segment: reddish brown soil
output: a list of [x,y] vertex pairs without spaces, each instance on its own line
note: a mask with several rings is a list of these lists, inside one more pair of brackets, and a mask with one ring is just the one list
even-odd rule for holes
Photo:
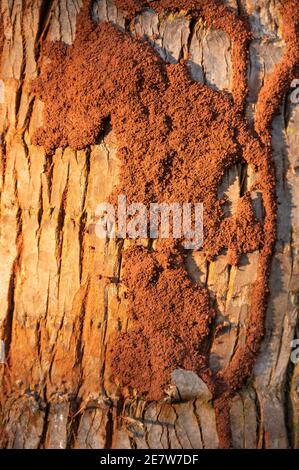
[[[153,400],[159,400],[163,396],[163,392],[169,384],[169,379],[174,367],[181,367],[186,369],[199,371],[205,364],[205,358],[201,353],[210,330],[210,325],[214,315],[209,306],[209,293],[204,289],[199,290],[196,285],[192,284],[184,268],[184,261],[181,253],[174,250],[170,253],[168,249],[150,253],[144,247],[134,247],[125,261],[125,272],[123,280],[127,287],[127,294],[129,303],[128,316],[130,323],[129,333],[124,333],[119,336],[112,352],[112,362],[110,366],[116,380],[121,380],[121,386],[132,388],[144,393]],[[145,297],[147,306],[145,310]]]
[[[160,244],[155,252],[135,247],[127,251],[123,280],[128,290],[130,329],[117,337],[109,354],[112,373],[123,388],[134,388],[149,401],[162,398],[172,370],[178,367],[196,370],[213,392],[221,447],[230,446],[229,399],[250,375],[263,337],[270,265],[276,234],[275,176],[271,158],[270,123],[293,74],[298,56],[298,41],[295,24],[298,20],[298,3],[294,0],[284,2],[284,35],[288,49],[283,60],[266,82],[259,99],[255,134],[249,129],[243,114],[246,98],[246,65],[249,34],[246,20],[238,17],[218,1],[171,1],[150,2],[158,11],[184,9],[194,17],[203,16],[208,25],[223,29],[230,36],[233,46],[233,98],[225,92],[217,92],[191,80],[184,64],[166,65],[146,42],[137,40],[108,23],[94,25],[89,16],[90,2],[86,0],[78,18],[76,38],[71,48],[59,43],[45,45],[43,52],[52,62],[43,65],[41,74],[32,87],[36,95],[45,102],[44,125],[35,135],[34,142],[44,146],[50,154],[59,146],[79,149],[95,143],[109,117],[118,141],[118,156],[122,164],[120,182],[110,199],[114,201],[117,194],[126,194],[129,202],[204,202],[204,252],[209,259],[227,247],[230,262],[237,264],[240,254],[260,248],[260,261],[253,293],[245,345],[239,348],[229,366],[214,376],[209,369],[206,342],[214,315],[209,305],[207,292],[188,279],[181,250],[172,243]],[[254,166],[259,175],[256,188],[262,192],[265,215],[263,226],[255,219],[249,192],[241,199],[235,217],[225,218],[222,208],[224,201],[217,199],[217,190],[225,171],[237,162],[246,162]],[[149,2],[119,0],[117,4],[131,17]]]

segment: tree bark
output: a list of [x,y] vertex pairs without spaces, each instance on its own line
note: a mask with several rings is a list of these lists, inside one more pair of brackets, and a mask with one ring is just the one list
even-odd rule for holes
[[[45,1],[1,0],[1,14],[3,25],[3,45],[0,88],[0,125],[1,139],[0,184],[1,188],[0,215],[0,333],[5,345],[6,360],[0,367],[2,393],[0,423],[2,448],[217,448],[218,438],[212,401],[204,402],[185,390],[188,399],[175,403],[147,403],[138,398],[120,398],[117,387],[107,381],[105,373],[107,346],[120,321],[126,321],[126,301],[120,280],[123,251],[130,242],[104,241],[97,238],[94,230],[96,206],[107,198],[118,180],[119,164],[116,156],[117,142],[112,130],[108,128],[99,144],[81,151],[57,149],[53,157],[48,157],[43,148],[30,144],[33,133],[43,122],[43,104],[33,97],[29,84],[40,74],[38,62],[42,40],[59,40],[71,45],[75,35],[76,16],[81,6],[80,0]],[[278,236],[271,274],[271,287],[266,324],[266,335],[251,380],[236,394],[230,411],[233,442],[235,448],[299,448],[299,366],[291,361],[291,341],[298,336],[299,249],[299,231],[298,204],[299,199],[298,148],[299,106],[286,96],[272,125],[272,144],[277,176],[278,218]],[[206,29],[203,21],[193,22],[182,12],[161,17],[148,9],[128,25],[111,0],[96,0],[93,7],[94,21],[112,21],[138,35],[146,35],[165,61],[173,63],[186,57],[193,78],[219,90],[230,89],[232,73],[231,42],[224,32]],[[258,252],[243,256],[238,266],[229,268],[224,254],[207,263],[199,250],[188,257],[188,267],[191,278],[210,289],[218,321],[223,327],[211,346],[210,364],[214,370],[223,367],[232,360],[236,346],[243,341],[252,288],[257,270]],[[265,78],[281,59],[284,47],[280,34],[279,1],[228,0],[227,5],[249,15],[252,32],[248,78],[249,92],[247,110],[248,120],[252,119],[259,90]],[[247,165],[235,165],[225,176],[218,195],[228,197],[227,212],[232,212],[239,198],[255,177]],[[258,192],[255,196],[255,212],[263,216]]]

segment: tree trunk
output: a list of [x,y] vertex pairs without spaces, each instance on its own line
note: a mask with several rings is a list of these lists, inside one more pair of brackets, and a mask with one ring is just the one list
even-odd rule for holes
[[[115,134],[108,126],[104,136],[97,144],[80,151],[58,148],[52,157],[41,147],[30,142],[34,132],[43,123],[43,103],[35,98],[30,87],[39,72],[39,59],[42,41],[59,40],[72,45],[76,32],[76,16],[81,6],[81,0],[43,1],[1,0],[0,48],[3,46],[0,88],[1,173],[0,276],[0,333],[5,346],[5,359],[0,367],[2,389],[0,425],[2,448],[217,448],[219,444],[213,402],[201,400],[188,389],[182,389],[183,400],[171,403],[147,402],[139,398],[121,397],[113,384],[108,384],[106,366],[107,349],[120,321],[126,322],[126,301],[120,281],[123,253],[129,242],[99,240],[94,231],[96,206],[108,198],[119,177],[119,162],[116,155],[117,145]],[[298,336],[298,298],[299,288],[298,147],[299,105],[287,95],[273,121],[272,143],[277,179],[278,215],[278,235],[272,265],[265,337],[251,379],[234,396],[230,410],[232,441],[235,448],[299,448],[299,366],[291,361],[291,341]],[[232,80],[231,41],[223,31],[207,29],[202,21],[195,22],[183,12],[159,16],[152,10],[146,10],[129,24],[110,0],[96,0],[93,9],[94,20],[113,22],[141,36],[145,34],[166,62],[174,63],[186,57],[193,78],[219,90],[230,89]],[[252,288],[257,273],[258,251],[244,255],[238,266],[228,267],[225,255],[219,255],[213,262],[207,262],[200,251],[188,256],[188,271],[193,280],[208,288],[217,314],[216,322],[223,327],[213,341],[210,352],[211,369],[222,368],[232,360],[237,345],[243,341]],[[280,33],[279,1],[227,0],[227,5],[249,15],[252,33],[248,79],[249,93],[247,107],[248,120],[252,120],[259,91],[266,77],[281,59],[285,46]],[[228,197],[227,211],[231,212],[255,175],[245,165],[237,164],[226,173],[218,195]],[[262,214],[261,201],[256,193],[255,209]]]

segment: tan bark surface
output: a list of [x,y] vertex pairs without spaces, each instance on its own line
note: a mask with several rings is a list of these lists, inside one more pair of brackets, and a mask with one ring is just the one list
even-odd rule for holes
[[[42,103],[34,99],[30,91],[30,83],[38,74],[38,62],[41,39],[61,40],[71,45],[74,36],[76,16],[81,4],[80,0],[42,1],[0,0],[4,29],[4,44],[0,79],[0,130],[1,134],[0,187],[0,334],[5,343],[7,362],[0,366],[2,387],[9,388],[9,396],[2,404],[0,422],[2,447],[17,448],[137,448],[215,448],[218,444],[213,405],[208,399],[198,398],[198,384],[193,376],[180,386],[181,397],[187,399],[177,403],[145,403],[138,399],[120,399],[117,387],[110,383],[105,367],[106,348],[112,334],[119,326],[126,327],[126,302],[121,282],[122,254],[128,242],[103,241],[97,238],[94,231],[96,206],[108,197],[118,180],[119,166],[116,156],[117,141],[109,128],[99,144],[82,151],[58,149],[53,157],[47,156],[43,148],[31,145],[32,132],[42,124]],[[285,97],[280,113],[273,121],[273,151],[277,172],[278,218],[278,237],[271,275],[271,287],[266,326],[266,336],[252,378],[235,398],[231,410],[233,441],[236,448],[276,448],[299,447],[299,366],[290,362],[291,340],[298,335],[299,249],[299,173],[299,106]],[[230,89],[232,69],[230,39],[221,31],[207,30],[202,22],[193,23],[183,13],[161,17],[149,10],[138,16],[131,25],[132,32],[141,35],[146,34],[165,60],[171,62],[187,57],[193,78],[218,89]],[[243,256],[238,267],[227,267],[225,254],[208,264],[198,252],[194,252],[188,259],[189,271],[194,280],[207,286],[212,294],[218,323],[224,326],[214,339],[211,349],[211,365],[215,370],[231,362],[238,343],[243,341],[250,296],[256,272],[258,252]],[[277,0],[232,0],[225,3],[249,14],[253,36],[250,48],[248,119],[253,115],[258,93],[265,77],[280,60],[284,47],[280,34]],[[239,197],[255,176],[246,166],[237,165],[227,173],[219,193],[228,195],[227,211],[233,212]],[[96,0],[93,8],[96,21],[109,20],[125,27],[125,20],[110,0]],[[262,216],[260,197],[255,194],[256,212]]]

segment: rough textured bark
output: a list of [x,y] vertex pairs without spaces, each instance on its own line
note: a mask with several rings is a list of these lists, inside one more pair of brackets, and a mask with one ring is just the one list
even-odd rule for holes
[[[78,0],[38,1],[33,2],[1,0],[4,36],[0,88],[1,171],[0,248],[0,331],[6,347],[7,363],[0,366],[2,385],[8,394],[1,407],[1,446],[12,448],[137,448],[213,448],[218,446],[213,403],[197,398],[193,390],[180,390],[186,400],[176,403],[146,403],[138,399],[120,399],[118,388],[105,380],[105,360],[107,345],[120,320],[126,322],[126,301],[120,280],[123,250],[129,242],[101,241],[94,234],[96,205],[108,197],[118,179],[119,165],[116,156],[117,141],[109,128],[99,143],[83,151],[57,149],[53,157],[46,156],[44,149],[31,144],[31,136],[42,121],[42,103],[34,99],[30,91],[30,83],[38,74],[38,61],[41,42],[44,38],[72,43],[75,33],[76,15],[82,3]],[[298,195],[298,144],[299,106],[285,97],[280,113],[273,121],[272,143],[277,175],[278,217],[278,237],[271,275],[271,290],[266,323],[266,336],[252,378],[235,397],[231,411],[233,443],[236,448],[276,448],[299,447],[299,366],[290,362],[291,341],[298,333],[299,266],[297,253],[299,242]],[[129,25],[110,0],[97,0],[94,5],[95,21],[109,20],[139,35],[146,34],[166,62],[174,62],[187,57],[193,78],[218,89],[230,89],[232,72],[230,39],[221,31],[207,30],[202,22],[193,22],[183,13],[162,17],[149,10],[140,15]],[[211,346],[211,368],[221,368],[232,360],[237,344],[243,340],[251,290],[256,275],[258,252],[244,256],[238,266],[229,268],[224,255],[207,264],[200,252],[193,252],[188,261],[189,271],[194,280],[208,287],[212,294],[218,322],[223,326]],[[258,92],[265,78],[281,58],[284,48],[280,35],[278,1],[231,0],[225,3],[249,15],[253,36],[250,48],[248,119],[253,115]],[[246,166],[237,165],[228,172],[219,193],[228,195],[227,212],[233,211],[239,198],[255,177]],[[256,212],[262,214],[261,201],[256,193]]]

